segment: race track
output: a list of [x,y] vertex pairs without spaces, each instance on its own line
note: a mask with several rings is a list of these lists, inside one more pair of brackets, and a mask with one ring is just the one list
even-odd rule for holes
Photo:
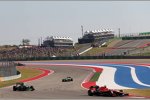
[[[123,63],[135,63],[139,65],[143,63],[145,64],[149,63],[149,60],[104,60],[89,60],[75,61],[71,60],[69,61],[46,61],[26,62],[21,62],[28,65],[31,65],[37,68],[42,68],[52,70],[54,71],[54,73],[48,76],[29,82],[27,83],[30,85],[34,85],[34,86],[36,90],[34,91],[16,92],[12,91],[12,86],[7,87],[0,89],[1,93],[0,94],[0,98],[4,98],[9,99],[11,98],[16,99],[28,99],[26,98],[33,99],[94,99],[107,98],[105,97],[99,97],[93,96],[95,97],[89,97],[87,94],[87,90],[81,86],[81,84],[85,79],[92,71],[92,69],[86,68],[81,67],[83,66],[77,67],[76,65],[82,65],[86,66],[90,65],[95,66],[101,65],[99,66],[110,66],[106,68],[109,68],[111,65],[111,68],[116,68],[118,65],[112,63],[121,63],[120,65],[123,67],[117,67],[121,70],[124,68],[125,70],[130,68],[128,67],[121,64]],[[140,74],[142,74],[139,70],[143,69],[142,67],[138,67],[138,69],[136,69],[136,72],[141,73],[137,75],[137,76],[142,84],[138,85],[140,86],[133,85],[133,84],[130,86],[123,85],[123,87],[133,87],[134,86],[143,88],[144,87],[149,87],[149,84],[147,80],[147,78],[143,79]],[[64,83],[60,80],[68,76],[69,76],[73,77],[74,81],[72,82],[66,82]],[[121,82],[116,78],[115,82],[121,85],[124,83],[123,80]],[[148,73],[144,75],[149,75]],[[142,86],[144,85],[148,85],[148,86]],[[134,74],[134,69],[132,69],[133,71]],[[119,72],[121,71],[118,72],[117,72],[120,76]],[[148,68],[148,72],[149,70],[150,68]],[[72,65],[76,64],[75,66]],[[132,79],[131,81],[128,82],[132,82]],[[134,67],[135,66],[131,67],[134,68]],[[144,67],[145,69],[147,68],[145,67]],[[98,81],[97,84],[99,84]],[[70,67],[69,65],[70,63]]]
[[[89,96],[87,96],[87,90],[80,86],[83,81],[92,70],[90,69],[81,68],[66,66],[35,66],[36,68],[38,67],[53,70],[54,72],[54,73],[48,76],[44,77],[40,79],[29,82],[26,83],[30,85],[34,85],[34,86],[36,90],[34,91],[23,91],[25,92],[12,91],[12,86],[0,89],[1,93],[0,94],[0,98],[4,98],[11,99],[9,98],[18,99],[76,99],[85,98],[89,98]],[[72,82],[62,82],[62,79],[66,77],[69,76],[73,77],[74,81]]]

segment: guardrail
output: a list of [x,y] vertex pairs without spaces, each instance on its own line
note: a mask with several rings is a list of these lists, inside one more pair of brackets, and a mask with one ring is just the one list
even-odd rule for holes
[[65,57],[35,57],[27,58],[13,59],[8,58],[10,59],[1,59],[1,61],[5,60],[9,61],[7,60],[11,61],[9,60],[14,61],[28,61],[43,60],[82,60],[86,59],[84,60],[91,59],[150,59],[150,56],[126,56],[121,55],[117,56],[79,56]]

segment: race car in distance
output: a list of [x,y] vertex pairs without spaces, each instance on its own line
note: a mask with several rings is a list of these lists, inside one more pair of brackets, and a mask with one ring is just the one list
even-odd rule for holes
[[15,63],[16,66],[26,66],[24,64],[17,62],[19,63]]
[[73,81],[73,78],[69,77],[62,79],[62,82],[68,82]]
[[26,85],[22,82],[18,82],[18,84],[17,82],[15,86],[13,86],[13,91],[34,91],[35,90],[33,86],[28,86]]
[[88,95],[91,96],[95,96],[93,95],[98,96],[114,97],[118,97],[127,96],[130,95],[128,93],[124,93],[123,90],[113,90],[109,89],[105,86],[100,87],[96,85],[97,86],[91,86],[88,91]]

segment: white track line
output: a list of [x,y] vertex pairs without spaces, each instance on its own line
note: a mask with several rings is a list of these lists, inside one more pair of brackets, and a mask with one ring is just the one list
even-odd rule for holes
[[[72,64],[43,64],[46,65],[63,65],[78,66],[83,66],[92,67],[103,68],[104,69],[99,78],[97,82],[96,83],[96,84],[101,86],[102,85],[107,85],[111,90],[111,88],[114,89],[135,89],[133,88],[121,86],[115,83],[114,80],[114,73],[116,72],[116,68],[114,68],[110,66],[109,67],[107,66],[102,66],[90,65],[86,65]],[[150,86],[150,85],[146,84],[143,83],[139,81],[136,75],[135,70],[133,67],[129,66],[127,66],[124,65],[120,67],[126,67],[131,69],[131,76],[134,82],[136,82],[138,84],[146,86]],[[117,65],[115,66],[119,66],[121,65]]]
[[102,86],[106,85],[108,88],[113,89],[134,89],[132,88],[121,86],[119,85],[114,82],[114,73],[115,73],[117,69],[115,68],[104,66],[99,66],[104,69],[103,70],[103,71],[100,76],[97,82],[96,83],[97,85]]
[[130,66],[131,70],[132,77],[134,81],[135,82],[141,85],[150,87],[150,85],[142,83],[137,77],[135,70],[135,68],[131,67]]
[[125,66],[123,67],[127,67],[131,69],[131,75],[134,82],[136,82],[136,83],[141,85],[150,87],[150,85],[143,83],[139,80],[136,74],[135,68],[130,66]]
[[[143,83],[139,80],[136,74],[135,68],[131,66],[129,66],[123,65],[122,67],[130,68],[131,70],[131,76],[134,82],[135,82],[140,85],[145,86],[146,86],[150,87],[150,85]],[[117,66],[119,66],[118,64]],[[145,65],[145,67],[146,67],[146,66]]]
[[103,69],[103,71],[100,76],[97,82],[95,83],[100,86],[107,85],[108,88],[113,89],[134,89],[132,88],[121,86],[119,85],[114,82],[114,73],[116,72],[116,68],[106,66],[102,66],[90,65],[85,65],[71,64],[45,64],[48,65],[63,65],[78,66],[82,66],[87,67],[85,66],[90,67],[104,68]]

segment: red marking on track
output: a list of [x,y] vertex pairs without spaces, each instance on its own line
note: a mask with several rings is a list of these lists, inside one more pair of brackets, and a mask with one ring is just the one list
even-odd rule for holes
[[89,89],[90,86],[95,86],[96,84],[96,82],[85,82],[87,83],[82,83],[82,85],[84,88]]
[[53,73],[53,71],[52,70],[48,70],[40,68],[36,68],[36,70],[41,70],[42,72],[43,73],[39,75],[34,77],[21,80],[19,81],[22,82],[26,82],[38,79]]
[[[90,86],[96,85],[96,82],[85,81],[85,80],[89,80],[90,79],[85,79],[82,84],[81,84],[84,88],[89,89]],[[90,68],[91,68],[96,72],[101,72],[104,70],[102,68],[92,67],[88,67],[86,65],[81,67]],[[132,95],[131,94],[127,97],[125,98],[150,98],[149,96],[145,97]],[[115,64],[130,64],[126,62],[106,62],[104,63]],[[143,68],[145,66],[149,66],[150,68],[150,64],[136,64],[137,65],[143,65]],[[54,64],[50,64],[46,66],[52,65],[56,65],[58,64]],[[136,63],[129,63],[131,64],[135,64]],[[39,77],[42,76],[44,75],[39,75]],[[39,65],[34,65],[37,66]],[[60,64],[57,65],[60,65],[61,66]],[[65,64],[61,64],[63,65]],[[68,66],[70,66],[69,64]],[[31,63],[31,65],[32,65],[32,64]],[[72,65],[71,64],[71,66],[72,66]],[[53,73],[53,72],[52,71],[52,73]],[[38,79],[38,76],[37,77]],[[35,78],[36,80],[36,77]],[[88,76],[88,78],[89,78],[89,77]],[[34,79],[34,78],[33,77],[33,79]],[[28,80],[27,79],[27,81],[28,81]]]
[[104,70],[101,68],[93,67],[89,67],[92,68],[97,72],[102,72]]
[[142,66],[145,67],[150,67],[150,64],[137,64]]
[[[89,82],[84,82],[81,84],[84,88],[89,89],[90,86],[95,86],[96,84],[96,82],[92,82],[88,81]],[[123,98],[136,98],[140,99],[141,98],[145,99],[149,99],[150,97],[148,96],[143,97],[145,96],[138,96],[130,94],[129,95],[129,96]],[[88,68],[92,68],[97,72],[102,72],[104,70],[102,68],[92,67],[85,67]],[[145,66],[149,66],[150,68],[150,64],[137,64],[139,65],[143,65],[143,68]],[[122,64],[128,64],[126,63],[119,63]],[[116,63],[113,64],[120,64],[118,63],[114,62]],[[89,78],[88,80],[90,80]],[[91,77],[90,76],[90,78],[91,78]],[[87,80],[87,79],[86,78],[86,80]]]
[[[88,89],[90,86],[96,85],[96,82],[91,82],[89,81],[90,79],[89,78],[92,78],[90,77],[88,77],[88,78],[87,77],[81,85],[83,86],[83,87]],[[91,68],[95,71],[93,72],[102,72],[104,70],[101,68],[93,67],[83,66],[82,67],[87,68]],[[46,66],[53,65],[57,65],[62,66],[64,64],[60,65],[62,64],[50,64]],[[75,65],[64,65],[67,66],[77,66]],[[35,64],[30,64],[33,66]],[[35,66],[37,66],[36,64]],[[78,65],[78,67],[79,67],[79,66]],[[34,78],[33,77],[33,79],[34,79]],[[30,80],[30,79],[29,78],[29,80]],[[24,81],[24,80],[23,79],[23,81]],[[25,79],[25,81],[26,81],[26,80]],[[27,81],[28,81],[28,80],[27,79]],[[88,81],[87,81],[87,80],[88,80]]]
[[[96,85],[96,80],[95,82],[85,81],[86,80],[90,80],[90,79],[94,74],[93,75],[86,78],[81,85],[85,88],[88,89],[89,89],[90,86],[92,86]],[[87,68],[91,68],[96,72],[102,72],[104,70],[102,68],[92,67],[84,67]]]

